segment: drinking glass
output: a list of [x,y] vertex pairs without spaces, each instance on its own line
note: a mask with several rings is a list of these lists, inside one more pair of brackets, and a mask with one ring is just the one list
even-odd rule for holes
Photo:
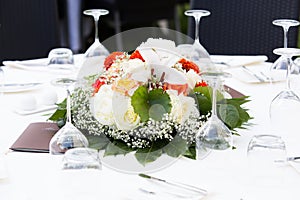
[[284,141],[278,136],[266,134],[260,135],[255,135],[250,141],[248,145],[247,152],[247,156],[250,169],[250,174],[254,182],[265,185],[266,184],[277,184],[283,181],[284,172],[284,168],[286,157],[286,146]]
[[93,16],[95,25],[95,39],[93,44],[89,47],[85,53],[85,57],[90,57],[103,56],[107,56],[109,55],[109,51],[101,44],[99,40],[98,27],[98,23],[100,16],[105,15],[106,15],[110,12],[108,10],[102,9],[88,9],[90,10],[86,10],[83,12],[86,16],[87,15]]
[[[284,42],[283,48],[288,48],[288,32],[290,27],[297,26],[300,24],[299,21],[291,19],[276,19],[278,20],[274,20],[272,23],[277,26],[281,26],[283,30],[283,37],[284,35],[283,44]],[[288,64],[285,56],[280,56],[274,63],[271,67],[271,70],[287,70],[288,66]],[[298,68],[294,68],[294,72],[293,70],[292,73],[299,73],[299,69]],[[276,71],[274,72],[271,71],[272,73],[276,73]],[[271,76],[275,76],[273,75],[271,74]]]
[[275,96],[270,105],[269,112],[270,117],[273,128],[280,130],[284,130],[284,132],[288,132],[291,128],[291,130],[296,127],[297,127],[298,123],[299,116],[298,111],[300,108],[300,99],[296,93],[291,89],[290,84],[291,71],[294,66],[293,64],[292,57],[300,55],[300,49],[296,48],[279,48],[272,51],[276,54],[281,56],[287,63],[287,69],[286,84],[285,89]]
[[[211,67],[211,60],[209,54],[205,48],[200,44],[199,34],[200,22],[201,17],[207,16],[210,15],[210,12],[206,10],[187,10],[184,15],[191,16],[195,19],[195,37],[194,42],[190,47],[190,52],[188,58],[200,66],[203,66],[203,68],[207,68]],[[183,48],[188,45],[182,45]]]
[[0,66],[0,99],[1,99],[4,93],[4,72],[2,68]]
[[49,144],[49,148],[50,154],[63,154],[69,149],[79,147],[88,147],[88,141],[86,137],[72,124],[71,114],[70,95],[71,95],[70,88],[76,81],[76,80],[68,78],[60,78],[52,81],[52,85],[53,84],[57,86],[62,86],[67,88],[67,108],[66,106],[67,112],[66,117],[67,117],[65,125],[53,136]]
[[220,120],[217,114],[217,89],[221,87],[222,80],[220,79],[230,77],[230,74],[225,72],[205,72],[201,74],[208,83],[212,88],[212,110],[210,118],[207,121],[200,129],[196,136],[196,140],[197,156],[199,158],[203,157],[203,152],[205,155],[205,150],[208,154],[210,150],[223,150],[227,149],[231,147],[233,142],[232,134],[228,127]]

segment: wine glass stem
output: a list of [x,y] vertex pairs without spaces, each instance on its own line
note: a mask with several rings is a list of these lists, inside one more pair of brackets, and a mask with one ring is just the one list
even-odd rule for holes
[[194,16],[195,20],[195,42],[200,43],[199,34],[199,30],[200,26],[199,28],[200,20],[201,16]]
[[99,40],[98,29],[98,25],[99,17],[94,17],[95,29],[95,41],[98,40]]
[[216,95],[217,89],[215,85],[213,85],[212,94],[212,116],[216,116],[217,114],[217,106],[216,108],[217,104],[217,99]]
[[288,35],[287,37],[288,33],[289,27],[284,26],[283,28],[284,36],[284,48],[287,48],[288,46]]
[[66,122],[72,123],[71,122],[72,118],[71,120],[71,104],[70,106],[71,102],[71,97],[70,99],[71,96],[70,91],[71,90],[67,89],[67,117]]
[[286,90],[290,90],[290,82],[291,68],[292,65],[291,60],[290,58],[287,58],[287,64],[288,64],[287,68],[286,83]]

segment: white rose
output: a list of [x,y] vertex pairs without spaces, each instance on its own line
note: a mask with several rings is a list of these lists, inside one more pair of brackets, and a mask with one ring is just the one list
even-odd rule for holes
[[173,90],[168,90],[167,93],[169,94],[171,101],[172,107],[170,115],[173,117],[177,120],[177,122],[181,124],[185,122],[189,117],[192,113],[193,114],[198,116],[199,114],[198,110],[196,106],[195,101],[192,97],[184,96],[183,94],[177,95],[177,91]]
[[138,114],[135,113],[133,108],[131,104],[131,98],[118,93],[115,93],[113,97],[113,113],[116,125],[118,129],[123,130],[131,130],[135,128],[139,123],[140,122],[140,118]]
[[103,85],[91,100],[91,110],[93,114],[93,115],[101,124],[106,125],[110,125],[114,124],[114,119],[112,107],[112,101],[113,91],[110,85]]

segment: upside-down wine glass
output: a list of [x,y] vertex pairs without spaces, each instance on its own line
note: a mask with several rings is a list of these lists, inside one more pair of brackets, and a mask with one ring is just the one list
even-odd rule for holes
[[201,64],[202,68],[207,68],[211,67],[211,62],[209,54],[205,48],[201,45],[199,35],[200,21],[201,17],[207,16],[210,15],[210,12],[206,10],[188,10],[184,12],[186,16],[192,16],[195,20],[195,35],[194,42],[191,49],[189,57],[193,61],[197,64]]
[[290,83],[290,79],[291,73],[294,67],[292,57],[300,55],[300,49],[296,48],[278,48],[273,51],[276,54],[281,56],[287,63],[287,69],[286,84],[285,89],[278,94],[271,102],[270,107],[269,113],[272,125],[276,126],[276,128],[285,132],[288,132],[288,129],[292,129],[292,127],[297,127],[298,121],[298,111],[300,108],[300,99],[296,93],[291,89]]
[[70,97],[71,95],[70,88],[75,84],[76,80],[69,78],[60,78],[52,81],[52,84],[57,86],[61,86],[67,88],[67,106],[66,108],[67,112],[66,117],[67,117],[65,125],[54,135],[49,144],[49,150],[50,154],[54,154],[55,155],[59,154],[63,154],[69,149],[80,147],[84,147],[84,148],[88,147],[88,141],[84,135],[72,124],[71,113],[71,107],[70,103],[71,99]]
[[233,142],[232,139],[232,134],[228,127],[220,120],[217,114],[217,90],[221,87],[223,78],[227,78],[231,76],[229,73],[223,72],[205,72],[201,74],[204,78],[212,88],[212,109],[210,118],[206,122],[200,129],[196,136],[197,159],[201,159],[205,157],[211,150],[223,150],[227,149],[231,147]]
[[100,16],[105,15],[106,15],[110,12],[108,10],[102,9],[88,9],[90,10],[86,10],[83,12],[86,16],[87,15],[93,16],[95,25],[95,39],[93,44],[89,47],[85,53],[85,57],[90,57],[103,56],[107,56],[109,55],[109,51],[101,44],[99,39],[98,24]]
[[[274,20],[272,23],[277,26],[281,26],[283,30],[283,44],[284,42],[283,48],[288,48],[288,32],[290,27],[297,26],[300,24],[299,21],[291,19],[276,19],[278,20]],[[271,70],[287,70],[288,66],[288,64],[285,56],[280,56],[274,63],[271,67]],[[298,71],[296,67],[295,69],[296,70],[291,73],[299,73],[299,69]]]

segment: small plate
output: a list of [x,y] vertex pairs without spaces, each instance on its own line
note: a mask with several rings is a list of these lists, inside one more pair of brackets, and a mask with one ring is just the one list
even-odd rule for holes
[[27,110],[15,109],[14,111],[18,114],[23,115],[27,115],[34,114],[38,113],[52,110],[57,109],[57,105],[51,105],[47,106],[41,106],[33,110]]

